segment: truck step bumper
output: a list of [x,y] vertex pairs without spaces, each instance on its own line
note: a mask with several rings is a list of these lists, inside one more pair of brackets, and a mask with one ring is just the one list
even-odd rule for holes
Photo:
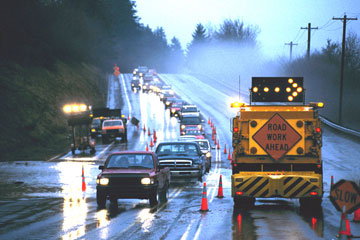
[[264,174],[244,174],[241,173],[232,175],[232,197],[253,197],[262,198],[281,197],[285,198],[322,197],[323,192],[322,187],[322,176],[319,174],[297,175],[291,174],[280,175]]

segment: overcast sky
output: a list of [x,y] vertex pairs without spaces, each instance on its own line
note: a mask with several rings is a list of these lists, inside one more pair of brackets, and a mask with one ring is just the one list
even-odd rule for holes
[[343,17],[345,12],[348,17],[359,17],[358,21],[348,21],[347,26],[347,34],[351,31],[356,33],[360,38],[360,0],[275,0],[271,1],[267,0],[136,0],[138,15],[141,19],[141,23],[148,25],[153,29],[157,27],[163,27],[169,41],[175,35],[180,40],[183,48],[192,40],[192,34],[197,23],[201,23],[206,27],[209,23],[217,27],[225,19],[229,18],[242,20],[248,25],[259,26],[260,32],[257,39],[266,57],[289,56],[289,46],[283,45],[291,41],[299,45],[293,47],[293,56],[298,56],[306,53],[307,43],[307,30],[300,30],[301,27],[306,27],[310,21],[313,27],[319,27],[319,30],[312,30],[311,43],[311,50],[320,49],[326,45],[326,40],[331,39],[335,41],[341,42],[342,34],[342,21],[338,21],[332,20],[332,17]]

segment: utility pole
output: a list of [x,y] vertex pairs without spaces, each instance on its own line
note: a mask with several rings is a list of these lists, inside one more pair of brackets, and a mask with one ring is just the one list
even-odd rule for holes
[[340,85],[339,104],[339,124],[342,124],[342,106],[343,90],[344,72],[344,64],[346,40],[346,25],[347,21],[354,20],[359,20],[356,18],[347,18],[347,17],[346,13],[343,18],[337,18],[333,17],[333,20],[339,20],[343,21],[343,32],[342,45],[341,64],[340,81]]
[[290,45],[290,62],[292,59],[292,48],[294,44],[294,46],[299,44],[295,43],[292,42],[292,41],[289,43],[285,43],[285,45]]
[[311,31],[312,29],[317,30],[319,28],[317,27],[313,27],[313,28],[311,27],[311,23],[308,23],[308,27],[301,27],[301,29],[307,29],[308,31],[308,38],[307,53],[307,57],[309,60],[310,56],[310,45]]

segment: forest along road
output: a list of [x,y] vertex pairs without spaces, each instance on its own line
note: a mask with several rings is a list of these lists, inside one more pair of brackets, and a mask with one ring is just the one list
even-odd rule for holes
[[[179,124],[176,118],[170,118],[169,112],[155,94],[133,93],[130,88],[131,74],[122,74],[117,78],[109,75],[108,108],[121,108],[124,116],[135,117],[140,120],[140,129],[130,124],[128,128],[128,143],[117,141],[104,145],[98,138],[95,155],[78,152],[73,156],[70,152],[53,158],[48,161],[35,161],[29,162],[21,161],[0,163],[0,239],[41,239],[172,239],[213,239],[219,237],[223,239],[332,239],[337,234],[340,216],[328,199],[331,174],[336,179],[356,177],[360,169],[355,156],[360,156],[360,141],[324,126],[323,141],[324,183],[325,194],[321,210],[314,212],[301,212],[297,200],[276,199],[256,201],[254,209],[248,210],[234,210],[230,186],[231,169],[229,161],[224,153],[224,143],[229,147],[231,143],[231,137],[229,119],[236,114],[229,106],[233,98],[237,99],[237,93],[229,93],[228,89],[187,75],[159,75],[165,82],[171,85],[179,96],[190,103],[197,105],[206,120],[209,116],[214,121],[220,142],[221,150],[212,150],[212,170],[203,178],[207,185],[207,199],[210,212],[199,213],[203,190],[202,183],[180,184],[171,184],[168,203],[151,209],[148,200],[126,199],[118,199],[118,209],[111,209],[108,202],[106,209],[98,209],[96,202],[96,177],[99,172],[98,168],[110,152],[125,150],[145,150],[150,144],[152,136],[148,136],[148,128],[152,134],[156,129],[157,142],[179,139]],[[222,176],[224,199],[216,198],[220,173]],[[81,178],[82,166],[85,172],[86,192],[81,191]],[[353,235],[360,235],[359,224],[350,222]],[[210,128],[206,121],[206,135],[212,144]],[[146,131],[141,131],[145,124]],[[242,95],[244,99],[248,96]]]

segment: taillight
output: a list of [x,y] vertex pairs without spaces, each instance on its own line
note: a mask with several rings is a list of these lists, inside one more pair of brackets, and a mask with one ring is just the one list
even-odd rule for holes
[[236,195],[240,195],[239,196],[243,195],[243,192],[236,192]]
[[240,130],[236,127],[232,130],[234,130],[234,132],[238,132]]
[[317,133],[320,133],[321,131],[321,129],[319,127],[315,129]]
[[315,196],[319,194],[316,192],[310,192],[310,195]]

